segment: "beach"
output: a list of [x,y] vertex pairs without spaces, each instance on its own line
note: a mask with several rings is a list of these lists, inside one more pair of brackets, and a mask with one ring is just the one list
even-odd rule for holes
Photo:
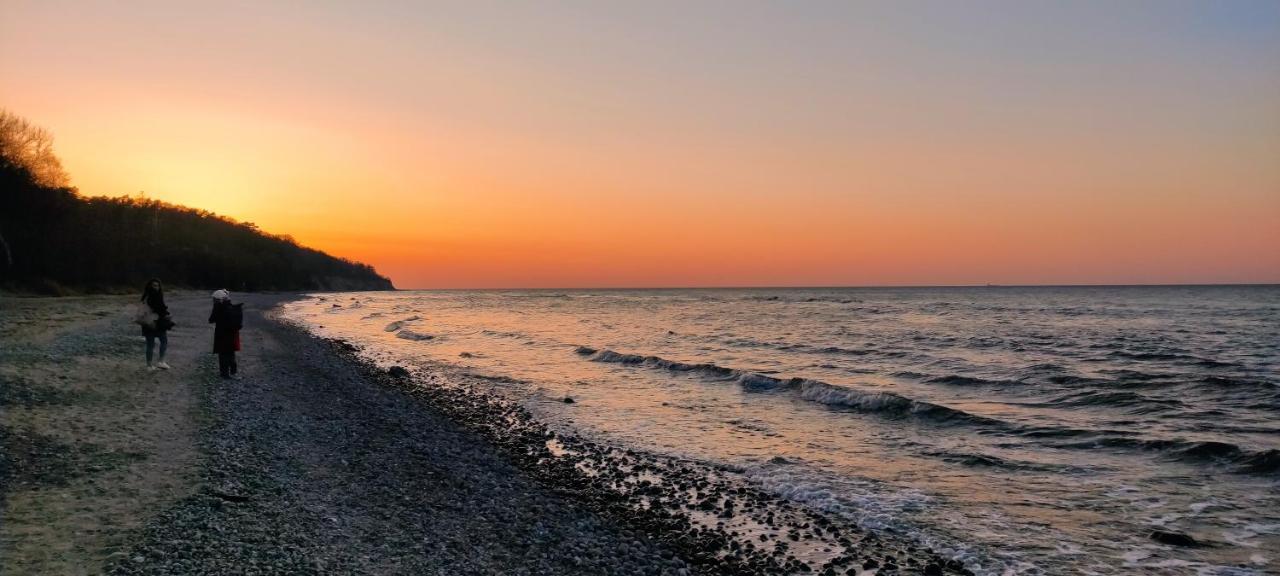
[[[1011,576],[1280,576],[1280,164],[1274,161],[1280,137],[1280,1],[1172,2],[502,2],[370,2],[215,4],[6,2],[0,25],[0,383],[0,574],[249,574]],[[149,351],[172,310],[176,325],[156,366]]]
[[[883,561],[866,539],[929,550],[977,574],[1133,574],[1267,574],[1277,542],[1275,390],[1275,287],[976,287],[614,290],[438,290],[316,294],[282,304],[281,317],[322,338],[345,342],[355,356],[383,368],[407,367],[412,388],[463,423],[508,422],[481,430],[499,446],[522,446],[531,456],[527,468],[540,475],[569,461],[605,479],[585,485],[586,491],[643,509],[653,503],[724,538],[746,564],[768,570],[762,554],[798,569],[790,557],[816,568],[848,566],[847,554]],[[577,477],[567,472],[548,481],[573,487]],[[690,531],[677,523],[657,530],[682,537]],[[550,435],[557,457],[549,458],[540,443]],[[698,484],[713,478],[709,496]],[[716,545],[701,531],[694,540]],[[494,398],[508,407],[484,408]],[[691,545],[688,558],[705,551]]]
[[[487,398],[474,386],[429,386],[441,376],[420,370],[389,370],[357,359],[350,343],[317,338],[276,318],[277,305],[295,296],[248,295],[239,380],[220,380],[210,346],[207,297],[203,293],[169,295],[177,326],[170,334],[169,371],[145,371],[141,335],[129,321],[130,296],[0,300],[0,428],[4,447],[0,481],[0,574],[344,573],[487,574],[646,574],[814,572],[856,573],[876,568],[929,574],[964,570],[907,543],[890,542],[719,481],[701,469],[564,437],[559,444],[520,408]],[[769,522],[793,522],[743,549],[726,523],[691,523],[682,494],[693,491],[712,518],[731,519],[770,508]],[[801,561],[778,539],[802,549],[806,542],[846,542],[819,562]],[[676,479],[666,486],[628,480],[645,469]],[[590,475],[580,472],[587,461],[596,467]]]

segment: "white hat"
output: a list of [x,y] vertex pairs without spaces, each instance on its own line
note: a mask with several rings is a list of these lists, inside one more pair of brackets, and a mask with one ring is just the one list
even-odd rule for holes
[[229,293],[224,289],[219,289],[212,293],[212,298],[215,300],[229,300]]

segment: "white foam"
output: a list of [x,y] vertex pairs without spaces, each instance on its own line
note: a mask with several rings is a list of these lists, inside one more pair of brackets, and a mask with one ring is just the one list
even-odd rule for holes
[[1146,549],[1133,549],[1124,553],[1119,557],[1124,561],[1126,565],[1133,565],[1151,556],[1152,552]]
[[843,406],[870,411],[878,411],[888,409],[905,407],[910,404],[910,400],[896,394],[881,392],[866,392],[828,384],[812,380],[806,380],[800,384],[800,395],[804,399],[828,405]]
[[1239,531],[1222,530],[1221,534],[1224,541],[1239,546],[1252,548],[1256,548],[1260,545],[1257,541],[1252,539],[1258,536],[1258,533],[1247,529]]

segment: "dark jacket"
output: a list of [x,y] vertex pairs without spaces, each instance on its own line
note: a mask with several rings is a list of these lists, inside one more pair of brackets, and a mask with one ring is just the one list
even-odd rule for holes
[[157,336],[174,326],[162,292],[147,289],[144,293],[141,299],[157,316],[157,320],[153,327],[142,326],[142,331],[144,336]]
[[240,350],[239,328],[233,324],[232,307],[237,306],[224,301],[215,302],[208,321],[215,324],[213,353],[228,353]]

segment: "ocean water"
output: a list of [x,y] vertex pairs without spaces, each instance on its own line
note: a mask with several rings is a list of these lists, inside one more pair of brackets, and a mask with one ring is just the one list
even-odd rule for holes
[[[612,444],[732,466],[747,481],[787,499],[845,517],[865,527],[900,534],[960,560],[978,573],[1181,574],[1259,574],[1280,572],[1280,287],[1036,287],[542,291],[437,291],[316,295],[287,305],[283,314],[321,335],[352,340],[379,362],[428,366],[501,378],[497,392],[522,403],[547,424]],[[1150,539],[1153,529],[1186,533],[1208,545],[1174,548]]]

